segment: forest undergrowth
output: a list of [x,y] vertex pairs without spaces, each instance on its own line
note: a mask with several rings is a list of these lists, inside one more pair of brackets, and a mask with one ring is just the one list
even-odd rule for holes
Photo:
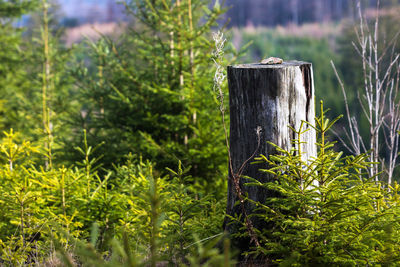
[[[227,126],[229,121],[225,67],[244,58],[248,44],[238,50],[219,33],[211,36],[225,10],[218,0],[212,8],[206,0],[128,0],[124,2],[130,21],[125,33],[115,39],[104,35],[97,41],[87,40],[68,49],[62,41],[63,30],[57,16],[57,6],[47,0],[25,1],[0,1],[0,128],[3,132],[0,142],[0,266],[236,266],[238,258],[254,259],[266,266],[396,266],[400,264],[399,185],[396,178],[397,154],[391,166],[389,183],[385,156],[398,143],[393,134],[400,125],[399,120],[390,121],[399,114],[397,91],[399,87],[398,43],[393,41],[386,50],[378,45],[380,24],[374,24],[375,34],[362,22],[361,55],[361,71],[357,77],[366,79],[367,89],[379,91],[370,95],[383,106],[374,119],[388,111],[372,136],[381,136],[375,145],[382,147],[384,140],[394,140],[378,153],[372,153],[374,147],[353,153],[339,151],[347,147],[334,144],[332,130],[338,119],[329,120],[321,102],[320,114],[312,126],[318,134],[318,156],[310,161],[303,161],[299,150],[303,129],[293,129],[296,137],[291,152],[275,147],[279,154],[271,156],[259,155],[256,160],[266,165],[261,171],[273,174],[274,180],[262,184],[253,176],[248,186],[261,186],[277,192],[280,197],[268,198],[265,203],[253,203],[257,212],[236,218],[244,228],[230,236],[223,229],[230,155]],[[257,239],[258,246],[249,245],[241,257],[230,240],[244,236]],[[264,220],[271,228],[248,231],[248,220]],[[29,13],[29,27],[16,28],[15,20]],[[365,124],[369,116],[358,125],[357,130],[374,129]],[[381,70],[367,63],[375,55]],[[281,43],[294,43],[291,38],[276,40],[275,48]],[[308,56],[313,57],[305,47],[313,40],[304,39],[302,45]],[[243,187],[241,200],[250,202]],[[384,18],[381,26],[390,25],[391,18]],[[255,42],[256,48],[261,48],[262,37]],[[358,95],[350,91],[349,103]],[[360,97],[359,106],[365,105],[365,98]],[[338,137],[345,132],[334,128]],[[341,110],[348,111],[348,106],[342,103]],[[348,112],[349,123],[355,120]],[[323,46],[323,40],[314,47]],[[364,133],[357,135],[368,139]]]

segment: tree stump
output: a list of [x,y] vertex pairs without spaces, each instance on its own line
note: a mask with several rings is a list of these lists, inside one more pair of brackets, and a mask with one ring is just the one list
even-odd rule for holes
[[[243,64],[228,67],[228,77],[230,104],[230,152],[233,171],[229,174],[228,189],[227,215],[236,216],[243,213],[243,207],[239,204],[234,205],[239,201],[232,174],[237,175],[243,166],[240,181],[240,186],[243,195],[247,194],[250,199],[263,203],[265,199],[275,194],[261,187],[245,186],[246,180],[243,176],[248,176],[263,182],[270,181],[273,177],[258,170],[266,167],[265,164],[250,164],[253,160],[252,155],[263,154],[267,157],[278,152],[266,142],[269,141],[287,150],[291,149],[293,145],[293,140],[297,138],[289,126],[298,130],[302,121],[307,121],[314,124],[315,112],[313,74],[311,63],[296,61],[290,61],[275,65],[251,64]],[[302,136],[302,141],[307,142],[302,146],[303,160],[316,155],[316,139],[315,130],[312,129]],[[245,251],[250,247],[249,240],[234,240],[233,244],[241,251]],[[235,233],[238,229],[239,225],[225,219],[225,230],[229,233]],[[252,212],[253,205],[245,201],[244,208],[249,216]],[[267,226],[258,221],[252,219],[253,226],[259,229]],[[260,129],[258,140],[257,129]],[[304,124],[304,129],[310,126]]]

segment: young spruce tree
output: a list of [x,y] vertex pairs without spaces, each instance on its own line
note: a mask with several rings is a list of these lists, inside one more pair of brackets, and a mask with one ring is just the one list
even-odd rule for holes
[[198,184],[213,189],[220,187],[222,181],[217,179],[226,168],[226,154],[223,144],[223,135],[219,117],[212,93],[212,69],[211,54],[213,47],[211,41],[210,32],[222,11],[218,3],[210,10],[208,1],[200,0],[168,0],[136,1],[126,1],[127,10],[132,16],[132,22],[127,26],[124,34],[115,41],[105,37],[96,43],[91,44],[90,67],[76,70],[77,83],[85,101],[83,105],[83,115],[76,120],[76,124],[87,128],[89,143],[96,143],[106,141],[102,151],[105,162],[119,162],[123,160],[123,155],[128,152],[139,153],[157,163],[157,170],[165,171],[165,167],[173,168],[180,160],[184,167],[192,166],[190,173]]

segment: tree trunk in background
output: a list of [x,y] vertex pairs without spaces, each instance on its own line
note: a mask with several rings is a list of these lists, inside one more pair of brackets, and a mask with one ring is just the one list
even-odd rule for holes
[[323,6],[324,2],[322,1],[314,1],[314,18],[316,22],[322,23],[323,21],[324,16],[323,9],[324,11]]
[[[241,27],[252,24],[256,26],[270,26],[285,25],[298,21],[298,24],[331,21],[337,21],[343,18],[357,18],[356,0],[271,0],[228,0],[225,5],[228,9],[227,13],[227,17],[231,19],[229,23],[232,26]],[[375,8],[377,0],[362,0],[362,7],[370,7]],[[398,0],[380,0],[384,6],[389,6],[400,2]]]
[[299,0],[292,0],[291,3],[292,19],[292,23],[296,25],[300,24],[299,23],[299,12],[298,8],[299,8],[298,4]]
[[[264,189],[260,187],[251,187],[242,185],[247,181],[242,176],[249,176],[262,182],[271,181],[272,177],[259,171],[260,168],[266,168],[265,164],[250,164],[254,159],[249,159],[254,153],[257,155],[261,154],[268,156],[276,153],[276,150],[266,142],[270,141],[287,150],[292,149],[292,140],[296,137],[288,125],[298,130],[303,120],[314,124],[315,111],[314,104],[314,91],[312,65],[310,63],[295,61],[289,61],[282,64],[274,65],[248,64],[228,66],[228,78],[230,98],[230,150],[232,166],[228,183],[227,215],[236,216],[243,213],[243,206],[235,204],[239,199],[233,178],[244,165],[240,181],[241,195],[247,195],[250,199],[263,203],[266,198],[272,196],[273,192]],[[316,155],[316,132],[312,129],[302,136],[302,141],[308,142],[302,146],[304,160]],[[232,243],[242,252],[248,249],[250,240],[236,239]],[[239,231],[238,224],[232,223],[226,218],[225,228],[230,234]],[[247,216],[252,213],[253,206],[247,202],[243,203]],[[252,219],[253,227],[258,228],[268,227],[261,222]],[[259,126],[261,130],[259,143],[256,130]]]

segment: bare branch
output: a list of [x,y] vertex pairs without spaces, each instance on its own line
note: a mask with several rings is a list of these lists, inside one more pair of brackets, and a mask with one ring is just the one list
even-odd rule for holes
[[335,66],[334,62],[331,59],[331,64],[335,74],[339,82],[344,98],[345,105],[346,111],[346,116],[348,120],[348,123],[350,131],[350,138],[349,138],[353,147],[358,147],[356,143],[356,138],[354,134],[353,128],[351,124],[351,121],[350,116],[351,118],[349,107],[346,93],[345,88],[343,82],[340,77]]
[[[365,116],[370,124],[372,123],[372,121],[364,105],[364,104],[361,99],[360,93],[361,92],[357,91],[357,97],[359,101],[359,103],[362,109]],[[369,104],[370,103],[371,103],[369,98],[364,95],[364,98],[365,96]]]
[[[334,133],[334,134],[339,140],[344,147],[351,153],[353,154],[357,154],[356,151],[351,148],[347,145],[347,141],[346,143],[345,141],[338,132],[333,129],[330,130]],[[343,131],[346,132],[346,130],[343,126]]]

